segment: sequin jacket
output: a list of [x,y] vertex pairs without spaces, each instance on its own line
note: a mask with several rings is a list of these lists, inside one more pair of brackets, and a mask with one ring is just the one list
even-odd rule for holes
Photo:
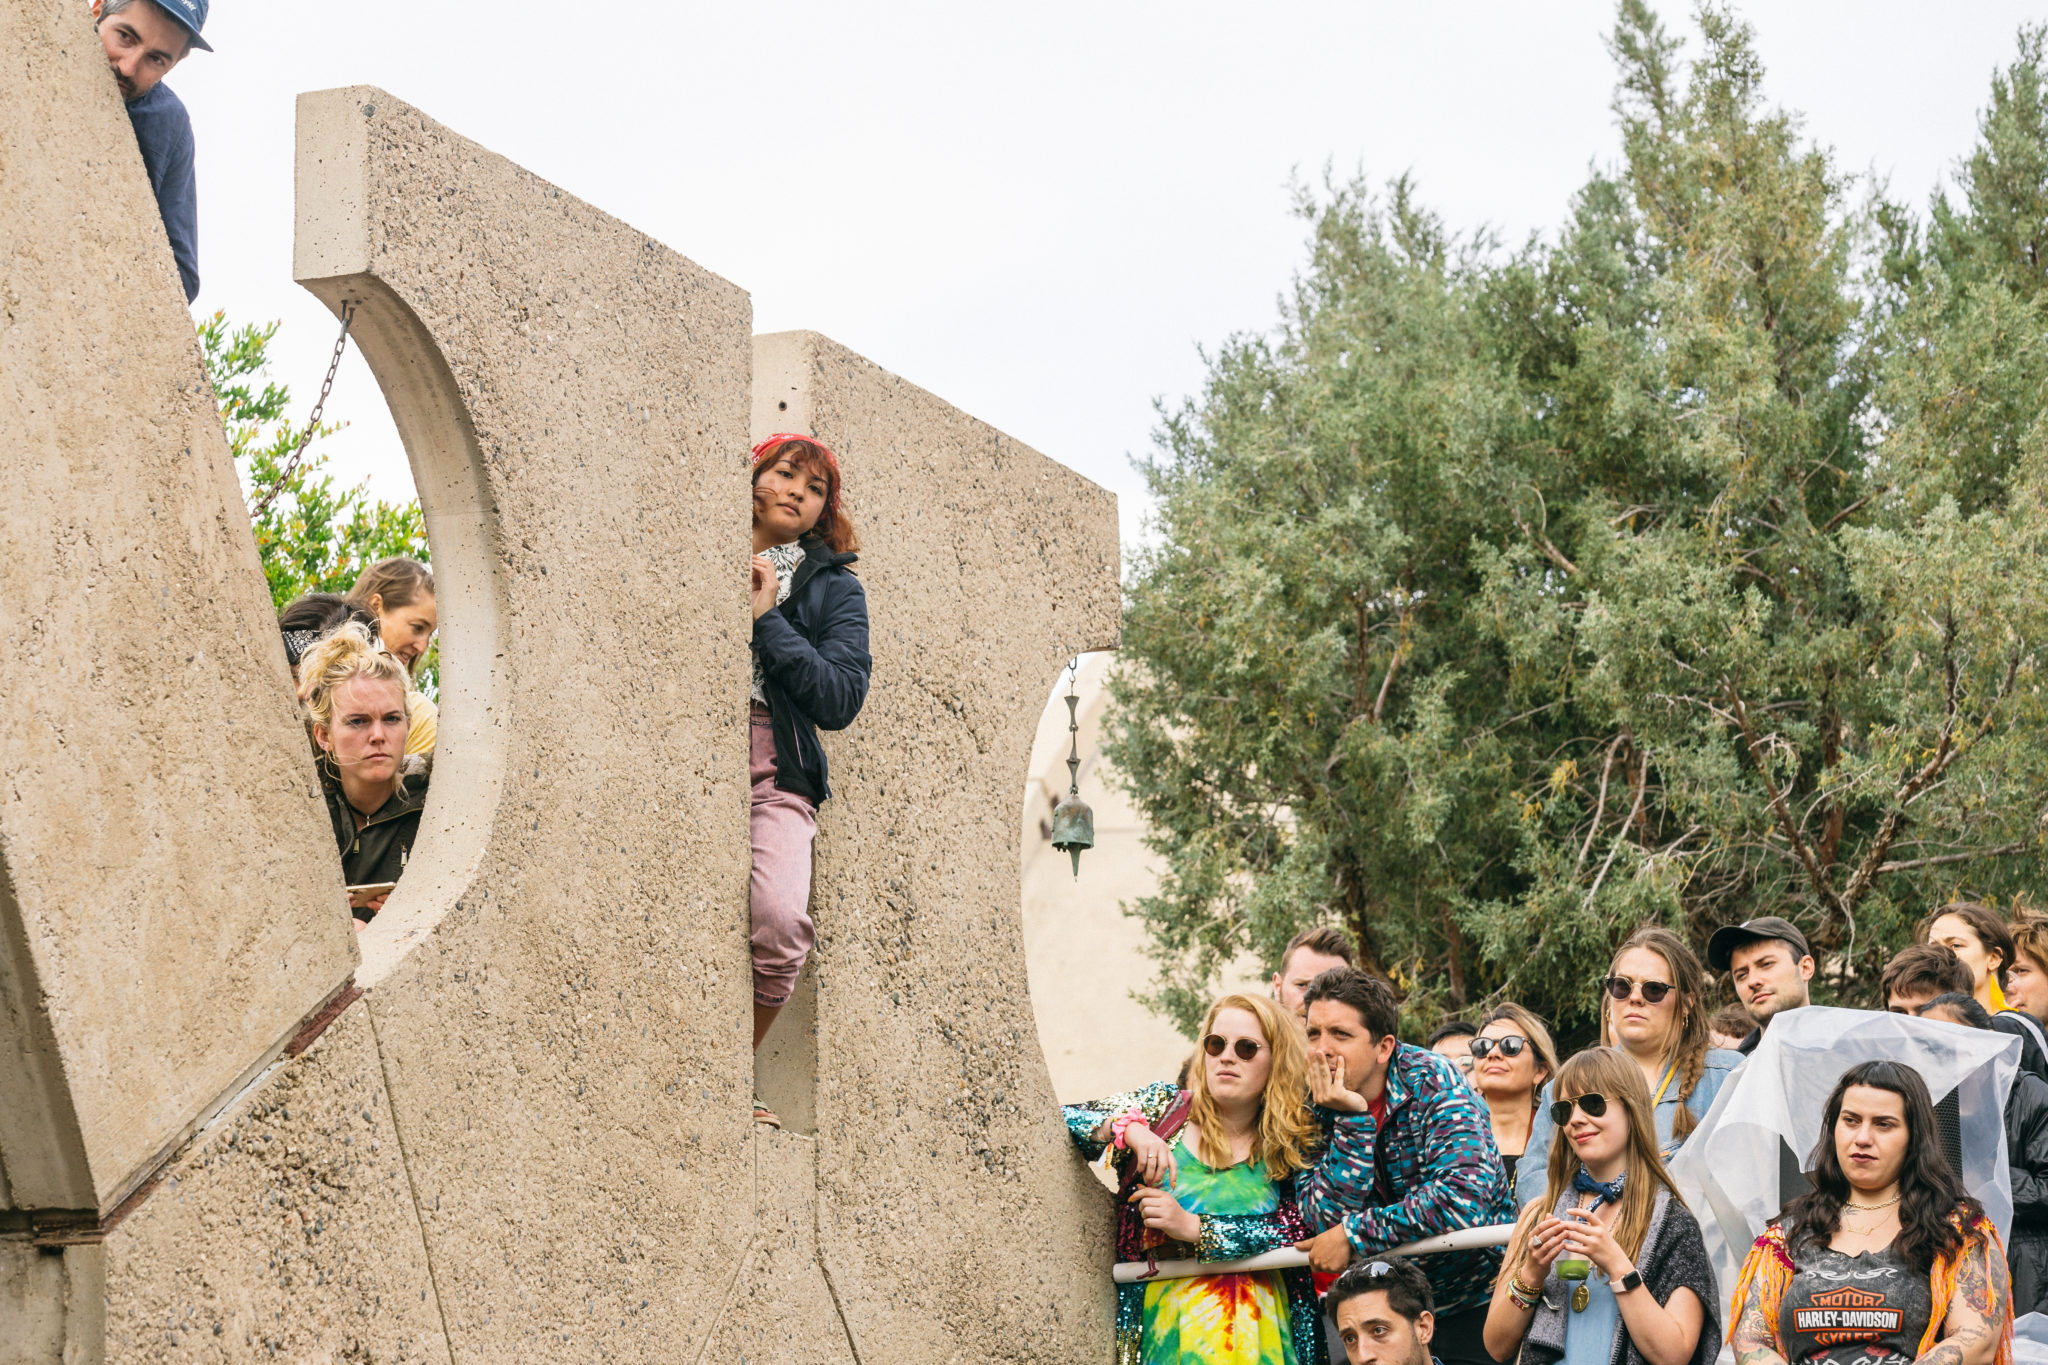
[[[1279,1208],[1269,1215],[1199,1215],[1200,1235],[1196,1245],[1167,1241],[1153,1251],[1158,1259],[1235,1260],[1294,1245],[1309,1234],[1295,1203],[1294,1181],[1281,1184]],[[1180,1093],[1175,1083],[1161,1082],[1092,1102],[1062,1107],[1073,1143],[1089,1161],[1099,1160],[1107,1146],[1095,1135],[1107,1120],[1136,1109],[1155,1122],[1172,1106]],[[1327,1361],[1317,1299],[1310,1271],[1304,1267],[1280,1271],[1289,1300],[1289,1328],[1297,1359],[1305,1365],[1323,1365]],[[1144,1284],[1118,1284],[1114,1365],[1141,1365]],[[1119,1204],[1114,1213],[1118,1220],[1135,1220],[1137,1212],[1127,1204]]]
[[[1386,1075],[1386,1132],[1369,1113],[1337,1113],[1316,1107],[1325,1137],[1322,1157],[1305,1182],[1300,1207],[1310,1226],[1320,1231],[1342,1223],[1357,1256],[1370,1256],[1407,1243],[1459,1229],[1512,1223],[1515,1209],[1488,1118],[1477,1097],[1445,1058],[1409,1044],[1397,1044]],[[1420,1261],[1431,1283],[1439,1314],[1488,1301],[1501,1254],[1497,1248],[1428,1256]]]

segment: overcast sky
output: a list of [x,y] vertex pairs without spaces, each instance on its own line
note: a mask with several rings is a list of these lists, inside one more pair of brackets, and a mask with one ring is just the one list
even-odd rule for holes
[[[1455,228],[1490,225],[1511,240],[1553,227],[1592,166],[1615,158],[1606,0],[1299,3],[990,3],[456,4],[440,0],[217,0],[206,32],[218,52],[195,54],[169,78],[192,111],[198,142],[203,290],[197,311],[283,322],[274,376],[292,386],[300,417],[316,391],[336,324],[290,277],[294,95],[357,82],[379,86],[750,290],[757,331],[815,328],[1099,481],[1122,496],[1126,539],[1136,532],[1142,487],[1127,458],[1150,448],[1155,397],[1177,402],[1201,384],[1199,347],[1267,326],[1302,254],[1303,226],[1289,214],[1289,177],[1319,179],[1325,163],[1383,178],[1406,170]],[[1995,0],[1937,7],[1900,0],[1777,0],[1749,5],[1773,100],[1805,114],[1807,132],[1849,168],[1888,176],[1894,194],[1921,204],[1971,144],[1992,71],[2012,58],[2016,28],[2043,7]],[[328,411],[353,426],[329,444],[336,472],[394,499],[412,494],[403,453],[371,376],[351,351]],[[1687,12],[1669,7],[1666,22],[1690,36]]]

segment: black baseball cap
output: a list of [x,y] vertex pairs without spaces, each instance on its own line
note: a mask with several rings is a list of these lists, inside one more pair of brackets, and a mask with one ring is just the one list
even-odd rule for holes
[[1798,957],[1809,957],[1813,955],[1803,933],[1788,920],[1775,916],[1766,916],[1718,929],[1709,940],[1706,953],[1709,965],[1715,971],[1728,971],[1733,950],[1749,943],[1767,940],[1782,940],[1792,945]]

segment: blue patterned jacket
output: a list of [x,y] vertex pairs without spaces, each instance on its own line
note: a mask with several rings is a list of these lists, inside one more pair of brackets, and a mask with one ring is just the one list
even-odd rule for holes
[[[1397,1042],[1386,1076],[1386,1132],[1369,1113],[1351,1114],[1315,1109],[1326,1133],[1322,1157],[1305,1182],[1300,1207],[1309,1225],[1320,1231],[1343,1223],[1356,1256],[1368,1257],[1414,1241],[1460,1229],[1513,1222],[1515,1208],[1486,1112],[1449,1060],[1421,1048]],[[1439,1315],[1488,1301],[1501,1256],[1498,1248],[1426,1256],[1417,1261],[1430,1279]]]

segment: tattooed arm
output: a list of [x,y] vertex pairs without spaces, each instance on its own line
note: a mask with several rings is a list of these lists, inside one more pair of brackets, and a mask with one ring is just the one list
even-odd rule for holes
[[1941,1328],[1939,1345],[1919,1358],[1915,1365],[1991,1365],[2010,1327],[2012,1312],[2009,1272],[1993,1238],[1980,1232],[1973,1236],[1963,1252],[1957,1271],[1957,1284]]
[[[1737,1365],[1789,1365],[1782,1353],[1777,1330],[1777,1303],[1768,1301],[1769,1297],[1757,1283],[1746,1294],[1738,1290],[1735,1317],[1728,1342]],[[1750,1253],[1751,1261],[1774,1253],[1761,1239]],[[1745,1280],[1751,1266],[1745,1265]]]

